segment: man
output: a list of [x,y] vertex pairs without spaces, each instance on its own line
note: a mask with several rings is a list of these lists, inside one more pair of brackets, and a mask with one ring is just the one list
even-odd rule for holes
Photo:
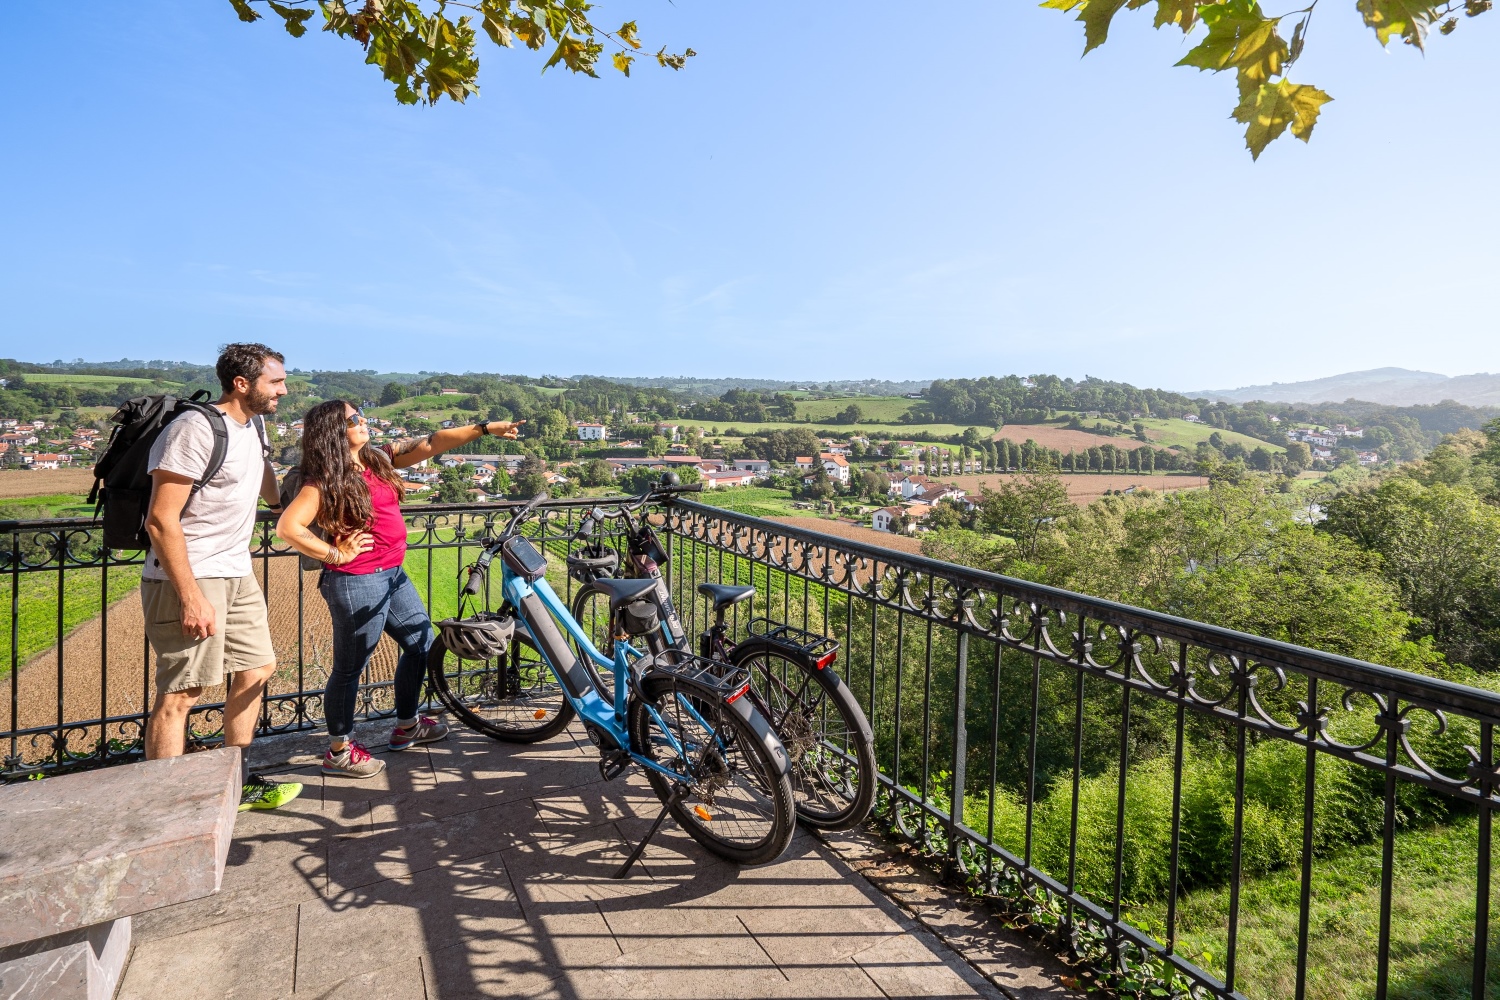
[[[146,527],[151,542],[142,575],[141,592],[148,638],[156,654],[156,695],[145,735],[148,760],[179,756],[185,752],[185,726],[190,712],[205,689],[229,681],[223,720],[224,744],[247,750],[252,740],[265,687],[276,666],[265,601],[254,575],[250,551],[258,498],[275,510],[279,502],[276,475],[263,453],[262,429],[253,418],[275,413],[280,397],[286,394],[284,357],[263,344],[237,343],[223,347],[215,368],[223,393],[214,405],[224,414],[228,440],[222,467],[196,494],[191,488],[207,469],[214,443],[214,429],[206,415],[192,411],[172,421],[152,446],[147,466],[154,482]],[[303,786],[250,777],[242,755],[242,810],[275,808],[295,798]]]

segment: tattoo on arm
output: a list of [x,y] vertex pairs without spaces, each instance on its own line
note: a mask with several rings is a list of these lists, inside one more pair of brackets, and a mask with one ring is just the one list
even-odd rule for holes
[[430,445],[432,440],[432,435],[422,438],[418,438],[404,439],[392,444],[391,449],[394,456],[399,456],[411,452],[424,445]]

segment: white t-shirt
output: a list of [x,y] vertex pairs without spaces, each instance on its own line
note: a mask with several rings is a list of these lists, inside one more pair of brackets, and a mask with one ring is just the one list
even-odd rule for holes
[[[180,518],[194,578],[240,578],[252,574],[250,544],[265,467],[260,435],[253,422],[241,424],[226,414],[225,423],[228,435],[224,462],[220,470],[188,500]],[[192,411],[173,420],[153,444],[148,461],[148,473],[160,469],[196,480],[207,470],[215,437],[206,415]],[[142,575],[147,579],[168,579],[153,553],[148,552]]]

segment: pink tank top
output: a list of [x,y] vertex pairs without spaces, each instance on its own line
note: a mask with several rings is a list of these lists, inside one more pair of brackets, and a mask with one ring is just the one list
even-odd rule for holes
[[362,474],[370,494],[373,515],[371,531],[374,541],[373,548],[345,565],[325,567],[328,571],[355,574],[365,574],[390,569],[401,565],[406,551],[407,531],[400,509],[400,498],[390,485],[366,468]]

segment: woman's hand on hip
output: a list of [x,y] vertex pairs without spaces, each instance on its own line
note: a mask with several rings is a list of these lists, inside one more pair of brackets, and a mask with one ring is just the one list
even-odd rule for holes
[[360,531],[342,538],[335,544],[331,554],[334,558],[328,561],[330,565],[345,565],[373,548],[374,544],[374,536],[368,532]]

